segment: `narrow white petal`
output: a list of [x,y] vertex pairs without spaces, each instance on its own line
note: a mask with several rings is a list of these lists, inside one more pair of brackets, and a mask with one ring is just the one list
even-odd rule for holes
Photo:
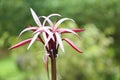
[[53,16],[59,16],[60,17],[62,15],[58,14],[50,14],[50,15],[46,17],[44,16],[40,16],[46,19],[43,21],[43,27],[45,24],[47,20],[48,22],[50,25],[51,26],[53,26],[53,24],[51,20],[49,18]]
[[35,34],[30,43],[27,49],[29,49],[35,41],[40,33],[41,32],[39,32]]
[[77,35],[77,33],[69,29],[68,29],[63,28],[59,29],[61,33],[61,31],[66,31],[74,34]]
[[45,46],[47,46],[47,45],[50,40],[51,38],[52,40],[53,34],[50,34],[47,39],[45,43]]
[[34,32],[34,34],[38,32],[43,32],[49,29],[51,29],[51,27],[47,26],[45,27],[41,27]]
[[58,30],[61,31],[59,32],[66,31],[74,34],[80,39],[79,35],[75,32],[69,29],[62,28]]
[[29,27],[31,28],[27,28],[22,31],[21,32],[18,37],[18,38],[25,32],[29,30],[36,29],[38,28],[36,27]]
[[45,32],[42,33],[42,34],[45,41],[46,42],[47,41],[47,37]]
[[43,22],[43,26],[45,26],[46,20],[48,22],[51,27],[53,26],[53,22],[47,17],[45,16],[40,16],[43,17],[45,20]]
[[30,8],[31,13],[36,24],[40,27],[42,26],[40,21],[38,17],[32,8]]
[[53,34],[50,30],[46,30],[46,31],[50,37],[51,37],[53,41],[55,40]]
[[53,16],[62,16],[59,14],[53,13],[55,14],[51,14],[47,17],[49,18]]
[[55,29],[56,28],[63,22],[67,20],[70,20],[74,22],[74,20],[69,18],[64,18],[60,19],[55,25]]
[[60,36],[58,33],[55,33],[57,40],[58,44],[59,44],[62,51],[64,52],[64,48],[61,37]]

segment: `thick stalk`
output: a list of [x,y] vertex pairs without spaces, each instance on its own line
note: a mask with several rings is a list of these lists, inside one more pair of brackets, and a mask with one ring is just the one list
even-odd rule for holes
[[56,80],[56,57],[51,57],[51,80]]

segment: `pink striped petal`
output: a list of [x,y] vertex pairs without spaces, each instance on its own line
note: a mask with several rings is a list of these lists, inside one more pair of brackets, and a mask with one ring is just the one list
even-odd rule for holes
[[75,45],[74,46],[73,42],[66,38],[61,39],[64,40],[73,48],[77,51],[77,52],[82,53],[79,48]]
[[55,40],[53,36],[53,33],[49,35],[45,43],[45,46],[47,46],[49,41],[51,40],[49,39],[51,39]]
[[53,34],[55,34],[50,31],[50,30],[46,30],[46,33],[51,37],[54,42],[55,40]]
[[80,38],[78,34],[75,32],[69,29],[62,28],[58,30],[60,30],[60,33],[65,32],[66,30],[66,32],[75,34],[78,38]]
[[43,23],[43,26],[45,26],[46,20],[52,28],[53,24],[54,25],[52,21],[47,17],[45,16],[40,16],[43,17],[45,19]]
[[[59,16],[60,17],[62,15],[58,14],[49,14],[51,15],[47,16],[43,23],[43,25],[45,25],[46,21],[50,21],[48,19],[53,16]],[[52,23],[51,25],[53,25]]]
[[59,20],[55,25],[55,29],[57,29],[58,26],[63,22],[67,20],[70,20],[74,22],[74,20],[69,18],[63,18]]
[[49,18],[53,16],[57,16],[61,17],[61,15],[59,14],[54,13],[47,16]]
[[[84,29],[72,29],[72,31],[77,32],[75,33],[80,32],[84,31]],[[62,33],[60,34],[65,33],[69,33],[71,32],[67,31],[63,30],[65,31],[59,31]]]
[[41,32],[45,32],[46,30],[51,29],[49,26],[45,26],[45,27],[38,28],[34,33]]
[[27,28],[22,31],[21,32],[18,37],[18,38],[25,32],[29,30],[37,30],[39,28],[37,27],[29,27]]
[[42,26],[40,21],[38,17],[32,8],[30,8],[31,13],[36,24],[40,27]]
[[47,36],[45,32],[42,33],[45,43],[47,40]]
[[29,49],[38,37],[38,35],[41,33],[39,32],[35,34],[30,43],[27,49]]
[[[53,34],[55,34],[49,31],[51,30],[46,30],[46,33],[44,32],[43,33],[43,37],[45,41],[45,46],[48,46],[48,42],[50,41],[51,38],[54,42],[55,40]],[[47,33],[48,34],[48,38],[46,34]]]
[[62,51],[64,52],[64,48],[61,37],[60,38],[60,34],[56,33],[55,33],[57,40],[58,43]]
[[29,39],[27,39],[18,43],[19,44],[16,44],[9,48],[10,50],[16,48],[17,48],[24,45],[28,43],[33,39],[31,38]]

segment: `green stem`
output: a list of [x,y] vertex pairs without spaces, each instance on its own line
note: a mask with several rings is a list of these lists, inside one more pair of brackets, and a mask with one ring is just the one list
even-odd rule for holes
[[56,57],[51,57],[51,80],[56,80]]

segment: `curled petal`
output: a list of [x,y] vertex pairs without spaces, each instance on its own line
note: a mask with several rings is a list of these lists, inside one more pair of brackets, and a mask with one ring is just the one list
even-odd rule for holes
[[65,34],[65,32],[69,33],[73,33],[74,34],[79,38],[80,38],[78,34],[72,30],[63,28],[59,29],[61,34],[63,31]]
[[30,8],[31,13],[36,24],[40,27],[42,26],[40,21],[38,17],[32,8]]
[[27,28],[22,31],[21,32],[18,37],[18,38],[25,32],[29,30],[37,30],[39,28],[37,27],[29,27]]
[[[75,33],[80,32],[84,31],[84,29],[72,29],[72,31],[77,32]],[[69,31],[63,30],[59,32],[62,34],[63,33],[71,33]]]
[[74,22],[74,20],[69,18],[63,18],[59,20],[55,25],[55,29],[63,22],[67,20],[70,20]]
[[51,14],[47,16],[49,18],[53,16],[60,16],[58,17],[62,16],[59,14],[53,13],[55,14]]
[[43,17],[45,19],[43,23],[43,26],[45,26],[46,20],[52,28],[53,24],[53,23],[48,17],[44,16],[40,16]]
[[19,44],[16,44],[9,48],[10,50],[16,48],[17,48],[24,45],[28,43],[33,39],[31,38],[29,39],[27,39],[18,43]]
[[66,38],[61,39],[64,40],[71,46],[71,47],[77,51],[77,52],[82,53],[79,48],[75,45],[74,46],[73,42]]
[[59,14],[50,14],[50,15],[46,17],[42,17],[46,19],[43,21],[43,27],[45,24],[47,20],[48,22],[48,23],[52,25],[53,27],[53,23],[51,24],[51,20],[49,18],[53,16],[62,16]]

